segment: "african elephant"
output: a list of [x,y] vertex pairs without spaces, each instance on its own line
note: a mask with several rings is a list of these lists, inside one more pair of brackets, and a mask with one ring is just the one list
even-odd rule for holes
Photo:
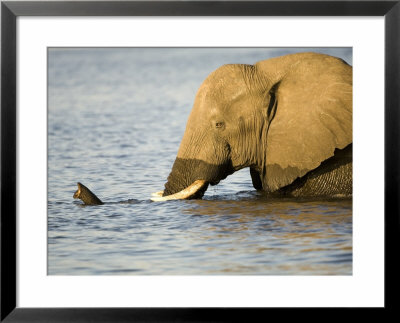
[[314,53],[297,53],[261,61],[253,65],[236,64],[224,65],[210,74],[198,90],[176,158],[163,191],[152,200],[163,200],[181,198],[201,198],[209,185],[215,185],[232,173],[249,166],[253,185],[255,189],[278,195],[313,196],[352,195],[352,67],[340,59],[326,55]]

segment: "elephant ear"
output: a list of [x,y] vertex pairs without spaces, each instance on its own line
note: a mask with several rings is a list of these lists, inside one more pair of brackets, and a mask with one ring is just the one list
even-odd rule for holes
[[302,176],[319,166],[323,161],[333,156],[336,149],[342,149],[352,143],[352,67],[340,60],[329,56],[321,55],[312,55],[290,63],[284,64],[283,73],[275,82],[275,111],[268,130],[267,138],[266,161],[263,182],[264,190],[274,191],[291,183],[297,178]]

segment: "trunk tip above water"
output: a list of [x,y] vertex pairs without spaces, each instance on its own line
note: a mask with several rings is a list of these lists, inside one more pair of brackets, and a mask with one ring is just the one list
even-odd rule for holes
[[104,204],[101,200],[84,185],[82,183],[78,182],[77,184],[78,188],[76,192],[74,193],[73,198],[76,199],[81,199],[84,203],[86,205],[100,205]]

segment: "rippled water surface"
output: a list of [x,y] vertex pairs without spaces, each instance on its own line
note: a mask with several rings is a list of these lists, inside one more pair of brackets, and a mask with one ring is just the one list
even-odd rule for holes
[[[352,201],[348,199],[314,200],[284,199],[270,199],[253,189],[248,169],[244,169],[232,175],[218,185],[209,188],[202,200],[176,201],[158,203],[149,201],[151,193],[162,189],[176,155],[197,89],[209,73],[222,64],[231,63],[254,63],[263,59],[305,49],[215,48],[116,48],[112,49],[49,49],[48,126],[48,274],[53,275],[192,275],[236,274],[249,275],[352,275]],[[100,206],[85,206],[72,198],[78,180],[86,185],[107,204]],[[317,51],[341,57],[351,64],[351,49],[334,48]]]

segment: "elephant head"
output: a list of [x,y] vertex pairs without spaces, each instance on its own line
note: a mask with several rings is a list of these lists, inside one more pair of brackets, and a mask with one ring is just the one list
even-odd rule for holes
[[298,53],[261,61],[253,65],[234,64],[222,66],[210,74],[198,90],[177,155],[163,192],[163,199],[176,198],[201,198],[209,184],[215,185],[237,170],[249,167],[254,187],[271,193],[290,184],[298,178],[317,168],[320,164],[334,155],[336,149],[342,149],[352,143],[352,67],[340,59],[326,55],[311,53]]

